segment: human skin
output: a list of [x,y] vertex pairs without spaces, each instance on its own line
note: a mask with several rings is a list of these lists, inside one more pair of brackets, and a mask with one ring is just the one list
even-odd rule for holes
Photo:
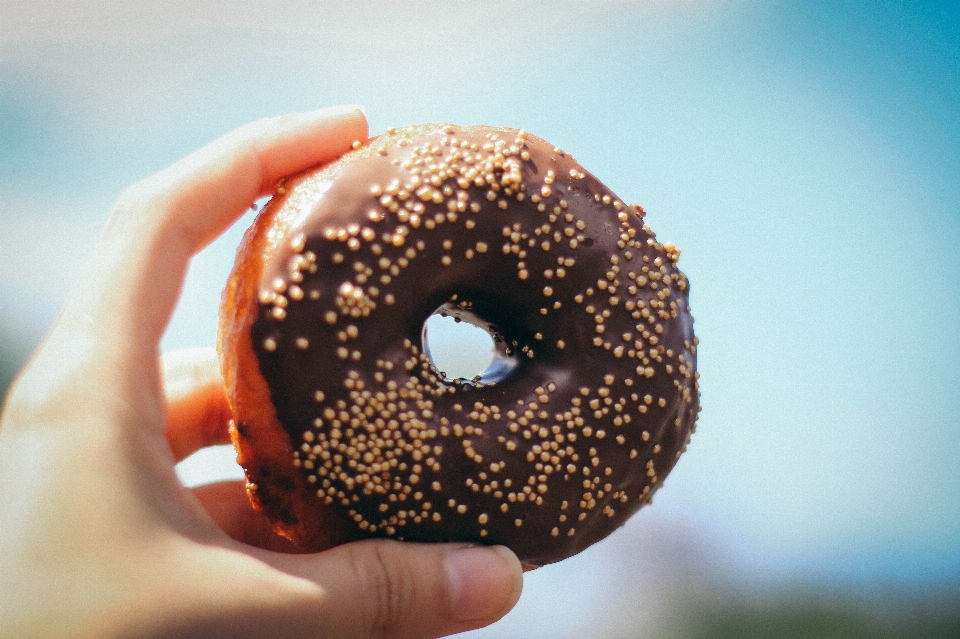
[[160,358],[159,343],[174,310],[192,256],[219,235],[261,196],[269,194],[279,178],[332,160],[367,138],[367,124],[360,109],[342,107],[257,121],[232,132],[122,193],[101,239],[51,331],[9,392],[0,422],[0,637],[437,637],[487,625],[503,616],[517,601],[522,585],[521,566],[510,550],[454,544],[419,545],[380,539],[349,544],[316,554],[294,554],[251,506],[239,481],[187,490],[175,476],[175,463],[201,447],[227,442],[229,411],[212,350],[191,351]]

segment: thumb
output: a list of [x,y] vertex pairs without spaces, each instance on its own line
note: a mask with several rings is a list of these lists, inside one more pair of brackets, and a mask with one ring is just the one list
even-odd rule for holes
[[328,636],[364,639],[375,637],[406,638],[434,638],[482,627],[497,621],[517,603],[522,587],[521,566],[515,555],[504,546],[480,547],[456,544],[419,544],[382,540],[370,540],[343,545],[313,556],[311,561],[304,562],[305,556],[279,558],[289,564],[288,571],[300,573],[320,585],[325,593],[320,615]]

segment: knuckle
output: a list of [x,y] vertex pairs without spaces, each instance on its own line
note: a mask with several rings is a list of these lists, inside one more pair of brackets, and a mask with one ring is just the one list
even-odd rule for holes
[[153,175],[131,184],[121,191],[116,200],[113,209],[115,214],[128,214],[136,211],[152,198],[156,196],[157,189],[154,184]]
[[205,223],[204,215],[193,215],[187,213],[197,208],[195,198],[176,189],[177,180],[183,177],[185,171],[191,168],[187,165],[175,164],[157,173],[142,179],[126,187],[116,199],[107,229],[107,237],[111,237],[111,232],[130,233],[132,228],[151,237],[185,241],[188,245],[195,242],[197,237],[201,236]]
[[142,179],[128,186],[119,194],[114,202],[110,218],[108,221],[104,238],[112,238],[118,233],[122,234],[129,233],[131,228],[140,228],[156,209],[170,196],[164,189],[156,174]]
[[391,637],[409,622],[414,613],[417,596],[416,582],[406,565],[387,543],[372,543],[361,553],[355,553],[354,566],[359,581],[370,598],[371,612],[368,616],[370,637]]

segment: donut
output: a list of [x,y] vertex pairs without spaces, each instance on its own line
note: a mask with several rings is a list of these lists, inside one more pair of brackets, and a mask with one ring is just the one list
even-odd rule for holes
[[[640,206],[627,206],[564,151],[525,131],[507,128],[430,124],[391,129],[329,165],[283,180],[244,237],[222,299],[218,346],[232,411],[231,434],[253,504],[265,513],[277,531],[305,551],[317,551],[354,540],[377,537],[420,542],[458,541],[509,546],[527,567],[542,566],[574,555],[613,532],[653,496],[688,444],[700,409],[688,278],[677,267],[679,250],[656,239]],[[450,378],[434,364],[423,340],[425,320],[439,312],[486,329],[496,344],[491,366],[471,379]]]

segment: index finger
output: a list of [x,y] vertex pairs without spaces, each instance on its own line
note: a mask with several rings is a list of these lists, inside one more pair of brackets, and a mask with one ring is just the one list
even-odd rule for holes
[[339,107],[260,120],[233,131],[159,173],[134,185],[121,196],[98,246],[81,294],[72,295],[64,315],[73,311],[83,318],[109,318],[101,324],[112,342],[134,346],[124,351],[154,352],[173,311],[191,257],[222,232],[254,203],[255,198],[271,191],[279,178],[331,161],[348,150],[354,141],[366,141],[367,125],[362,111],[355,107]]

